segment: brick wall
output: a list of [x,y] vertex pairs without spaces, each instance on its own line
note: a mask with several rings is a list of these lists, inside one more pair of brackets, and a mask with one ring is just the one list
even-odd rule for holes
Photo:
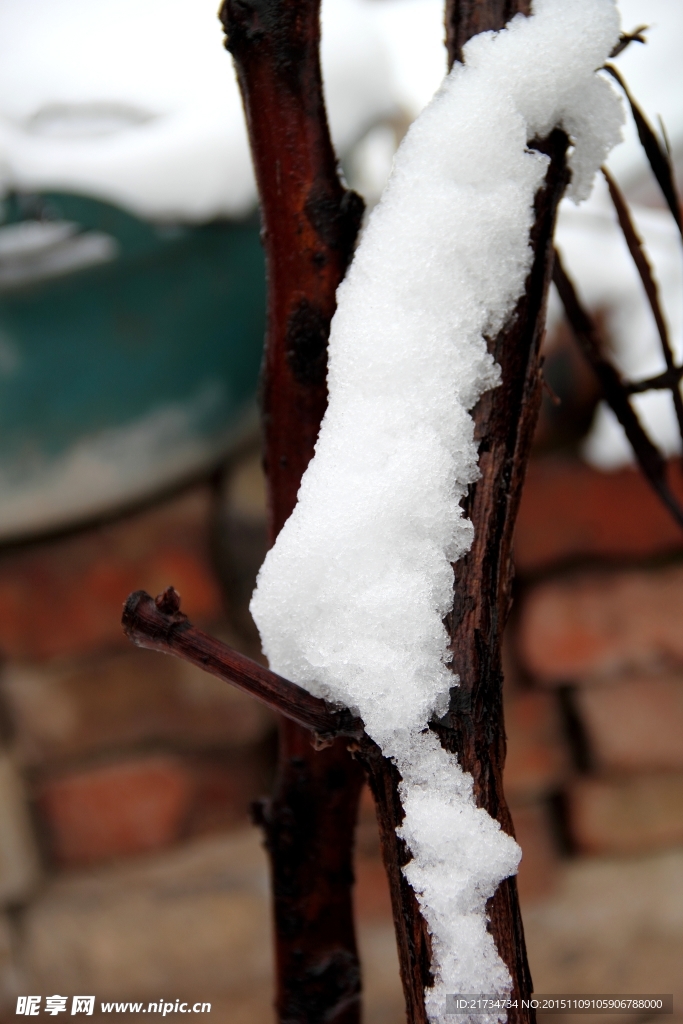
[[[173,582],[191,618],[253,656],[259,643],[245,607],[264,551],[263,483],[256,455],[237,465],[220,493],[205,486],[105,528],[0,553],[0,739],[0,986],[8,1007],[16,991],[93,987],[102,997],[152,998],[196,988],[198,977],[227,1022],[270,1020],[270,947],[265,862],[258,833],[249,826],[249,803],[270,788],[274,758],[274,720],[268,712],[238,692],[180,661],[129,647],[119,628],[121,605],[129,591],[143,587],[154,594]],[[531,463],[516,536],[516,601],[505,642],[506,788],[523,854],[519,882],[533,953],[546,989],[568,958],[566,934],[551,945],[552,909],[567,900],[568,870],[587,905],[595,882],[589,868],[599,857],[613,865],[600,883],[606,891],[636,857],[644,858],[643,878],[652,878],[648,858],[675,856],[683,841],[683,537],[634,470],[602,475],[569,458],[548,455]],[[358,833],[356,898],[369,998],[367,1022],[398,1023],[402,1014],[389,904],[371,798],[365,793]],[[550,947],[558,952],[548,969]]]
[[[509,632],[510,660],[518,677],[524,681],[524,697],[549,701],[562,722],[562,744],[566,752],[565,772],[554,792],[555,834],[567,849],[577,853],[620,856],[664,849],[683,844],[683,536],[634,469],[604,475],[570,459],[551,457],[533,463],[522,503],[517,539],[518,598]],[[512,749],[518,741],[514,714],[508,717]],[[511,697],[510,711],[520,698]]]

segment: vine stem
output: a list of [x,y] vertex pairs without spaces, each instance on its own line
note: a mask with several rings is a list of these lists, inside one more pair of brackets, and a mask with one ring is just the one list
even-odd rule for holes
[[314,747],[320,751],[341,735],[358,741],[363,734],[363,722],[344,708],[336,708],[294,683],[280,676],[192,625],[180,608],[180,597],[172,586],[154,599],[143,590],[131,594],[125,604],[122,622],[126,635],[137,646],[177,656],[235,686],[311,733]]

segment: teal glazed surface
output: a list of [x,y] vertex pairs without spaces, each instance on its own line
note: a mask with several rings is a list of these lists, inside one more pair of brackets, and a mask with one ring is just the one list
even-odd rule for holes
[[[172,423],[173,443],[187,451],[176,467],[179,475],[220,456],[253,407],[262,350],[265,316],[265,274],[257,220],[238,222],[219,221],[199,226],[154,226],[104,202],[73,195],[47,194],[5,199],[3,225],[28,220],[76,223],[78,233],[107,235],[115,255],[106,262],[22,284],[4,285],[0,294],[0,532],[12,534],[12,520],[34,492],[43,511],[37,513],[36,529],[93,511],[99,500],[84,474],[83,487],[75,486],[72,502],[60,496],[50,509],[50,493],[59,491],[59,466],[67,466],[74,452],[88,450],[89,442],[109,450],[108,481],[100,497],[103,505],[124,501],[140,491],[139,475],[147,476],[150,487],[173,481],[173,453],[164,452],[165,469],[144,471],[145,424],[158,422],[156,432],[163,433],[164,416]],[[126,437],[138,437],[139,455],[126,449]]]

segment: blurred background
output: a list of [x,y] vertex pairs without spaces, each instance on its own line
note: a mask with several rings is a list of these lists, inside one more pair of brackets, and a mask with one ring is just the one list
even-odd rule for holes
[[[0,1014],[13,1017],[16,994],[93,993],[99,998],[211,1000],[215,1021],[259,1024],[273,1019],[267,866],[259,832],[249,824],[249,803],[270,790],[276,753],[275,720],[266,710],[228,686],[179,661],[129,647],[119,626],[122,602],[130,591],[176,585],[190,618],[255,658],[261,653],[247,604],[265,548],[265,511],[255,397],[263,335],[265,286],[256,197],[238,91],[212,0],[2,0],[0,15]],[[683,536],[634,468],[628,448],[551,295],[545,369],[548,383],[516,535],[516,602],[506,638],[507,791],[524,854],[519,879],[535,989],[540,992],[672,992],[683,1003]],[[444,76],[442,9],[439,0],[323,0],[323,68],[332,132],[346,178],[373,206],[382,191],[399,140]],[[653,322],[602,186],[585,206],[562,206],[557,242],[617,366],[634,379],[664,370]],[[620,0],[624,29],[650,24],[647,47],[633,44],[617,61],[653,124],[662,116],[680,181],[683,176],[683,6],[670,0]],[[365,793],[358,832],[356,893],[368,1024],[397,1024],[404,1018],[390,911],[371,797]],[[658,278],[678,358],[683,354],[683,277],[680,242],[630,125],[609,163],[631,203]],[[683,499],[680,447],[670,394],[637,397],[642,419],[671,462],[674,491]]]

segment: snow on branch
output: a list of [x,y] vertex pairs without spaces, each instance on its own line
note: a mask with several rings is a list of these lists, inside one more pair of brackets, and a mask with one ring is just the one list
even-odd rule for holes
[[430,1021],[442,1021],[447,992],[508,993],[512,981],[487,928],[486,903],[502,879],[517,871],[519,847],[474,800],[472,779],[427,727],[432,716],[444,713],[455,679],[448,666],[448,639],[443,620],[453,607],[453,563],[471,547],[473,528],[458,505],[478,473],[471,410],[481,395],[501,381],[486,343],[504,327],[524,290],[533,257],[529,239],[534,219],[534,199],[546,176],[549,159],[527,144],[561,127],[571,138],[572,195],[578,200],[588,195],[597,169],[620,136],[623,109],[609,81],[596,73],[620,39],[615,0],[536,0],[531,18],[516,17],[504,31],[474,37],[434,98],[406,135],[380,205],[374,210],[339,295],[329,345],[329,403],[313,459],[303,479],[296,508],[264,562],[251,606],[272,668],[320,697],[344,704],[362,717],[367,731],[399,769],[404,820],[400,830],[413,856],[405,869],[431,933],[435,983],[425,997]]

